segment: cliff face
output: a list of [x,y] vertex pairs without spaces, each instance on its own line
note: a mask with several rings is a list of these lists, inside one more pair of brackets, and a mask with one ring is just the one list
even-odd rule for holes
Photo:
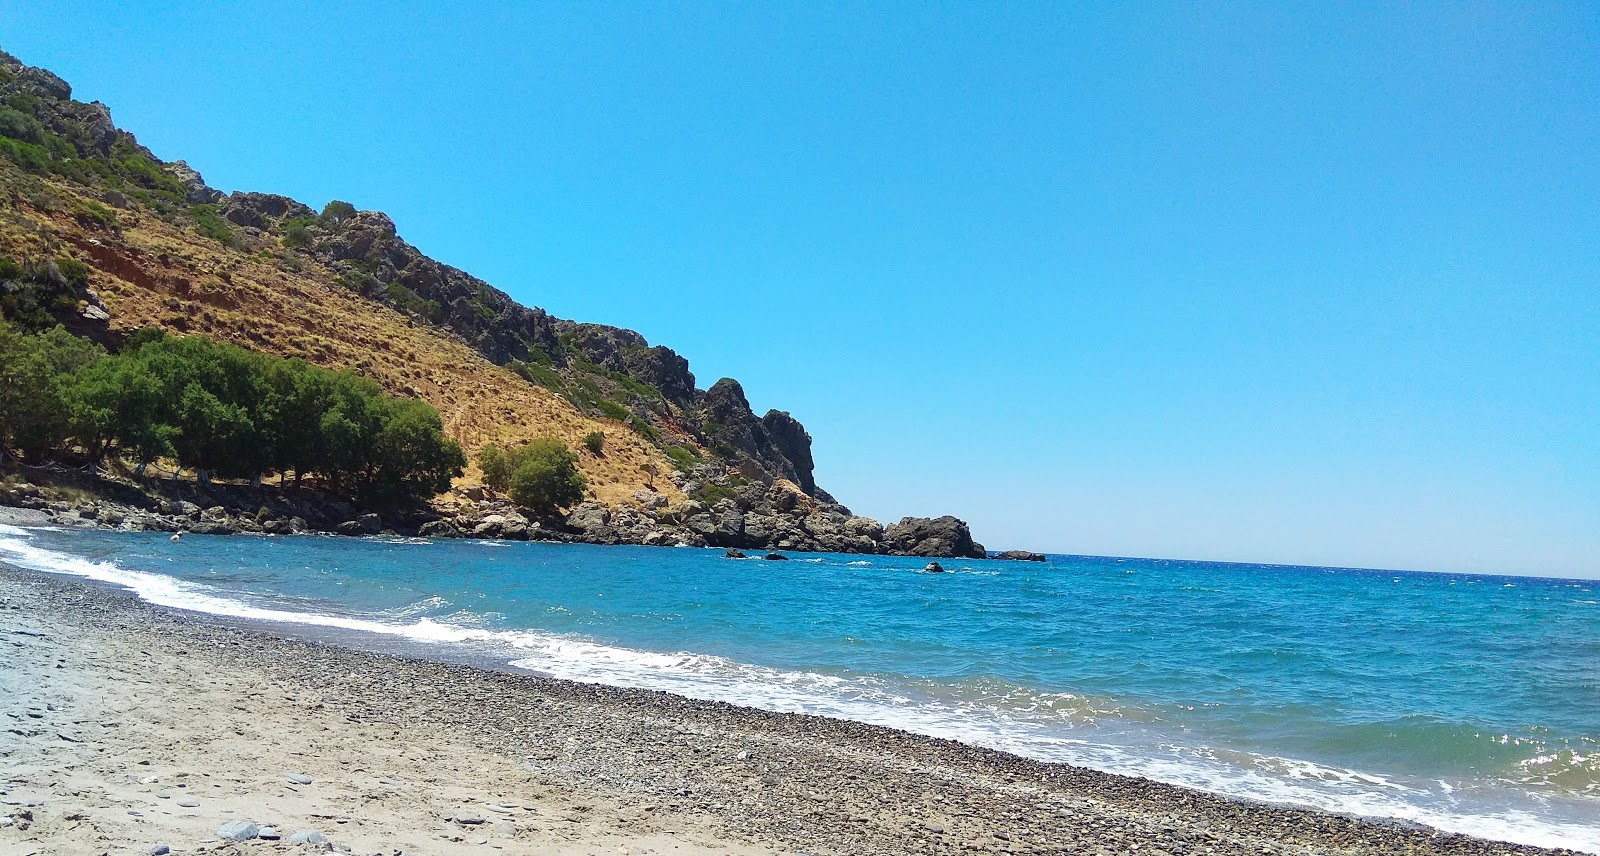
[[[16,321],[22,311],[42,313],[115,347],[122,336],[145,325],[205,334],[251,348],[368,374],[394,393],[425,398],[441,411],[448,431],[473,455],[481,446],[555,435],[576,449],[591,431],[605,433],[604,452],[580,457],[593,494],[602,505],[672,529],[692,542],[744,545],[827,545],[864,552],[909,551],[873,521],[860,522],[815,482],[810,435],[799,421],[782,410],[756,416],[737,381],[725,378],[701,390],[685,357],[628,329],[562,319],[520,304],[476,276],[428,257],[401,237],[389,216],[336,202],[319,211],[287,197],[265,193],[218,191],[184,161],[163,162],[113,123],[105,105],[73,101],[66,81],[0,53],[0,255],[34,263],[30,279],[0,280],[0,312]],[[597,516],[589,513],[567,527],[581,535]],[[743,526],[746,515],[757,518],[749,535]],[[87,271],[74,279],[62,267]]]

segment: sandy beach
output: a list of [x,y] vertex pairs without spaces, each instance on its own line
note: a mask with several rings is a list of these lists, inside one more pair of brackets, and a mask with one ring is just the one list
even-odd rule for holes
[[[325,850],[371,855],[507,852],[516,854],[1025,853],[1258,854],[1496,854],[1557,852],[1303,810],[1242,803],[1166,785],[1022,758],[877,727],[393,656],[147,605],[107,587],[0,566],[0,856],[59,854],[305,852]],[[243,843],[222,840],[219,828],[254,826],[259,836]]]

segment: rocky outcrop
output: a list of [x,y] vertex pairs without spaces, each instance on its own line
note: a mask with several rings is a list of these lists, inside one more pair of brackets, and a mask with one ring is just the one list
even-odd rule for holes
[[1043,562],[1047,561],[1047,557],[1039,553],[1023,550],[1008,550],[996,554],[990,558],[1005,560]]
[[947,515],[937,518],[919,518],[907,517],[886,528],[884,542],[893,553],[934,558],[951,557],[983,558],[987,555],[981,544],[974,543],[967,523],[952,516]]
[[[732,378],[722,378],[702,395],[700,403],[703,415],[702,426],[712,450],[752,463],[770,476],[789,480],[800,486],[807,495],[817,495],[810,435],[799,422],[787,413],[773,410],[760,420],[755,417],[740,383]],[[832,499],[824,494],[825,502]]]
[[291,198],[275,194],[236,192],[226,197],[219,206],[219,213],[234,224],[258,229],[287,217],[311,217],[316,213],[307,206]]

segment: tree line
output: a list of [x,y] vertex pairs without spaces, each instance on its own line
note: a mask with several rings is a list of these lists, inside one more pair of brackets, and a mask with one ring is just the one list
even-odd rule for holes
[[0,451],[34,463],[71,456],[98,465],[114,455],[135,465],[141,474],[149,463],[167,458],[194,471],[201,483],[215,478],[252,479],[278,473],[298,484],[309,474],[335,493],[368,502],[393,505],[430,497],[447,489],[467,463],[459,444],[444,436],[440,414],[424,401],[385,395],[375,382],[346,371],[331,371],[294,358],[273,357],[198,336],[170,336],[155,328],[138,331],[114,354],[59,327],[36,335],[18,330],[0,319]]

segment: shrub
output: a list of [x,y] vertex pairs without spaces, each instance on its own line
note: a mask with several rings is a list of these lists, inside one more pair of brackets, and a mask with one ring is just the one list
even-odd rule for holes
[[296,218],[287,218],[280,223],[280,230],[282,234],[280,241],[283,246],[302,249],[310,247],[312,243],[312,237],[308,226],[314,221],[308,217],[300,217]]
[[336,226],[341,224],[355,215],[358,211],[351,203],[340,200],[331,200],[324,208],[321,213],[321,220],[326,224]]
[[711,483],[705,483],[690,494],[691,498],[708,506],[714,505],[724,499],[732,498],[735,492],[732,488]]
[[232,247],[237,245],[237,240],[227,222],[219,215],[215,206],[207,204],[191,206],[190,213],[195,223],[195,230],[203,236],[216,240],[227,246]]
[[115,212],[107,206],[94,200],[79,199],[72,202],[71,209],[76,220],[84,226],[94,228],[111,228],[116,226],[117,220]]
[[479,453],[478,464],[483,473],[484,484],[496,490],[503,491],[509,489],[513,468],[513,461],[510,455],[492,443],[487,445]]
[[540,439],[515,451],[516,465],[510,480],[510,496],[517,504],[539,513],[548,513],[580,501],[584,495],[587,480],[576,468],[576,459],[568,448],[557,439]]
[[600,431],[594,431],[587,434],[584,439],[584,445],[592,455],[598,457],[602,456],[605,439],[604,433]]
[[676,446],[670,445],[665,447],[663,451],[679,471],[686,471],[702,462],[701,456],[692,449],[684,446]]

